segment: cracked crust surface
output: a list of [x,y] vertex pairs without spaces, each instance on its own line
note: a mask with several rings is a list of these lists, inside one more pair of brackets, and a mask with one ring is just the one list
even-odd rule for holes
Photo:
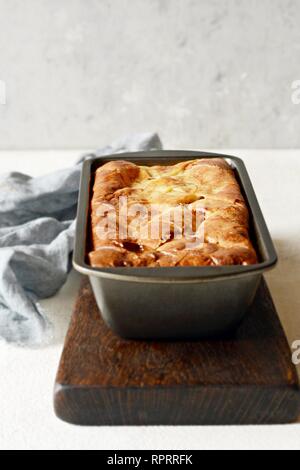
[[[151,267],[188,266],[245,265],[257,263],[257,257],[249,236],[249,216],[247,207],[233,171],[225,159],[218,158],[204,158],[166,166],[138,166],[133,163],[121,160],[108,162],[96,170],[91,203],[92,250],[88,255],[92,267],[143,266]],[[107,214],[113,214],[107,224]]]

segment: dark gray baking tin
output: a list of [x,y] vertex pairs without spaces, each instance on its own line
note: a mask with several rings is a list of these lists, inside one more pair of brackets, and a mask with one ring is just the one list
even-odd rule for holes
[[[239,324],[253,300],[263,272],[273,267],[277,261],[276,253],[268,230],[243,161],[239,158],[227,155],[195,151],[172,151],[166,150],[117,154],[98,158],[90,158],[84,162],[82,171],[75,244],[73,262],[75,269],[89,277],[98,306],[107,325],[120,336],[126,338],[154,339],[197,338],[219,335],[232,330]],[[247,266],[177,267],[155,268],[133,268],[129,267],[105,268],[92,268],[87,261],[88,234],[90,225],[90,203],[94,172],[100,166],[109,161],[116,160],[126,160],[139,164],[149,165],[158,164],[171,164],[186,160],[218,157],[225,158],[234,170],[241,187],[250,212],[251,235],[260,258],[258,264]]]

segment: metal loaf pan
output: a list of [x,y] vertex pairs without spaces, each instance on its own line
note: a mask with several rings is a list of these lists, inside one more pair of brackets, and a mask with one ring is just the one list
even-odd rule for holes
[[[86,160],[83,166],[79,202],[75,246],[73,260],[74,268],[89,277],[97,303],[106,324],[121,337],[140,339],[182,339],[215,336],[231,331],[239,324],[253,300],[263,272],[273,267],[277,261],[276,253],[243,161],[236,157],[221,154],[193,151],[163,151],[125,153]],[[162,164],[171,164],[186,160],[217,157],[225,158],[234,170],[249,208],[252,240],[259,256],[259,263],[248,266],[232,266],[141,268],[122,267],[114,268],[93,268],[88,264],[87,257],[90,229],[90,202],[95,170],[106,162],[121,159],[144,165]]]

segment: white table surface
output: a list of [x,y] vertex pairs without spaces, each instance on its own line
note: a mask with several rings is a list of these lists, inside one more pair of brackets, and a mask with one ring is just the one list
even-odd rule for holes
[[[56,297],[41,302],[55,326],[55,339],[50,346],[34,350],[16,347],[0,342],[0,449],[145,449],[278,449],[300,449],[300,424],[280,426],[254,426],[240,427],[236,426],[204,427],[103,427],[93,428],[73,426],[60,421],[54,415],[52,401],[54,380],[74,301],[81,277],[72,271],[67,283]],[[290,343],[300,338],[300,150],[233,150],[228,153],[242,157],[246,164],[264,214],[279,254],[280,262],[276,269],[268,274],[267,278],[272,294]],[[32,175],[37,175],[72,164],[81,153],[80,151],[50,151],[29,152],[0,152],[0,173],[13,170],[25,172]]]

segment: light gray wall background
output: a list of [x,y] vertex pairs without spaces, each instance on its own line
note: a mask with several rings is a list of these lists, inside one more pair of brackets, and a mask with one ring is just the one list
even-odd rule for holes
[[0,148],[88,148],[102,145],[128,132],[158,131],[167,147],[249,147],[300,147],[300,107],[291,102],[291,83],[300,78],[300,0],[0,0],[0,79],[7,83],[7,105],[0,105]]

